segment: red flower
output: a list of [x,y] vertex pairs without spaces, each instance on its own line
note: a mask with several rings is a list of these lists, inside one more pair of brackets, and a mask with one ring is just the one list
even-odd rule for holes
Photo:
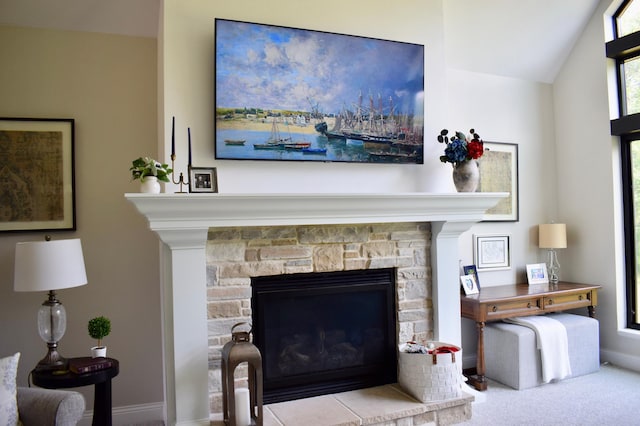
[[480,158],[483,154],[484,150],[483,146],[483,142],[477,139],[473,139],[467,144],[468,156],[472,159],[476,159]]

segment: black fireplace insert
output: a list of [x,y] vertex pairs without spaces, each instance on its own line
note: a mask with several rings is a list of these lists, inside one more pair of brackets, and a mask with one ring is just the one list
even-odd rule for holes
[[381,385],[396,382],[397,378],[395,268],[384,269],[298,274],[252,278],[252,306],[253,340],[263,357],[264,392],[263,403],[278,402]]

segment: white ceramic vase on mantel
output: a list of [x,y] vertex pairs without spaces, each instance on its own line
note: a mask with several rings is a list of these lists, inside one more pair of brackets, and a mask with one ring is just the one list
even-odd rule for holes
[[454,184],[458,192],[475,192],[478,187],[480,179],[479,170],[477,161],[472,159],[462,162],[456,166],[454,166],[453,173],[453,178]]
[[143,193],[150,193],[157,194],[161,192],[161,187],[156,176],[145,176],[141,181],[140,191]]

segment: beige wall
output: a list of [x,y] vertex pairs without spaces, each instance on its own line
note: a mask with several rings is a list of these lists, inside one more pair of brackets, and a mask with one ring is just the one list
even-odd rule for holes
[[[82,238],[89,285],[60,291],[58,296],[67,309],[68,327],[60,346],[63,356],[86,356],[94,343],[86,331],[87,320],[94,316],[105,315],[112,319],[112,334],[105,339],[110,355],[120,360],[120,374],[113,382],[113,403],[115,407],[159,402],[163,400],[162,380],[160,291],[157,237],[147,229],[145,221],[123,197],[125,192],[137,192],[138,184],[131,182],[128,170],[131,160],[142,155],[155,155],[157,147],[157,43],[155,39],[128,37],[89,33],[0,27],[0,117],[75,118],[75,160],[77,232],[53,232],[53,239]],[[44,232],[0,233],[0,357],[21,351],[18,380],[20,385],[26,385],[28,372],[46,352],[46,346],[36,332],[36,311],[47,295],[39,293],[13,293],[13,263],[16,242],[43,239]],[[82,388],[89,409],[93,402],[93,388]]]

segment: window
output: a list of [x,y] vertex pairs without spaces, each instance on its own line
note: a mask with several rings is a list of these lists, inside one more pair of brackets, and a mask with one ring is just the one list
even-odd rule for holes
[[615,21],[617,37],[623,37],[639,30],[640,30],[640,2],[634,1],[628,1],[617,11],[614,17]]
[[615,38],[606,45],[607,57],[616,60],[618,79],[618,94],[620,117],[611,121],[612,134],[620,137],[621,151],[625,235],[627,300],[627,327],[640,330],[640,0],[625,0],[613,16]]

